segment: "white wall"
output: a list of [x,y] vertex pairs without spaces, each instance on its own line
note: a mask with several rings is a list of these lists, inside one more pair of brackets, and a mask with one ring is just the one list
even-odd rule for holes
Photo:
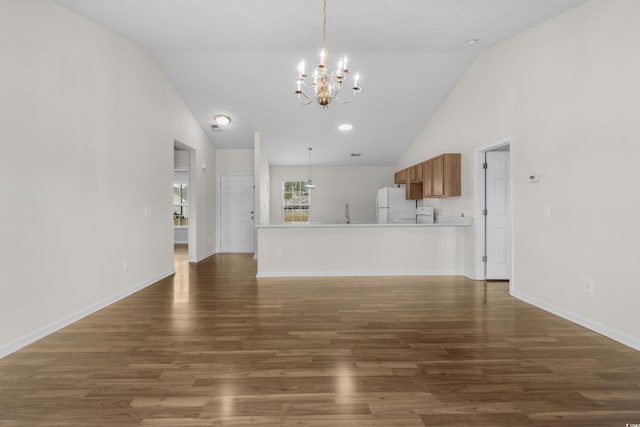
[[227,175],[254,175],[254,150],[250,149],[219,149],[216,153],[216,171],[218,176]]
[[[514,237],[513,294],[583,324],[640,349],[640,332],[637,315],[640,298],[636,267],[640,246],[640,226],[634,217],[640,209],[640,195],[636,170],[640,155],[640,127],[638,119],[640,92],[640,58],[636,41],[640,36],[640,2],[633,0],[594,0],[544,23],[486,51],[475,62],[427,124],[413,145],[404,153],[399,168],[444,151],[461,151],[463,155],[463,198],[440,201],[448,209],[468,210],[473,208],[473,150],[511,136],[514,195]],[[584,279],[594,280],[595,292],[591,295],[584,290]],[[527,175],[538,172],[542,178],[538,184],[528,184]],[[546,205],[551,208],[552,216],[544,219],[541,212]]]
[[[311,221],[327,223],[345,222],[344,205],[347,201],[350,206],[350,214],[352,222],[366,222],[375,223],[375,201],[377,189],[386,186],[393,185],[394,167],[357,167],[311,166],[311,176],[317,187],[311,192]],[[308,166],[297,167],[287,166],[271,166],[270,172],[271,190],[270,202],[271,212],[270,217],[272,223],[282,222],[281,210],[282,206],[282,183],[286,180],[306,180],[308,176]]]
[[[202,130],[188,110],[182,111],[184,121],[188,119],[191,123],[188,134],[178,140],[191,149],[190,164],[191,187],[189,239],[189,262],[197,262],[207,258],[215,253],[215,243],[217,239],[216,218],[217,207],[216,172],[215,168],[216,160],[216,150],[206,137]],[[196,248],[195,252],[191,248]]]
[[255,223],[259,225],[265,225],[270,223],[270,167],[265,153],[262,147],[261,137],[259,132],[255,132],[254,139],[254,153],[255,175],[256,188],[255,199],[256,219]]
[[191,165],[190,164],[190,150],[180,150],[174,149],[174,169],[180,169],[189,170]]
[[[0,145],[0,179],[5,183],[3,199],[12,201],[0,211],[0,249],[3,277],[0,284],[0,357],[104,305],[173,272],[172,186],[174,139],[192,147],[199,162],[215,163],[215,150],[158,66],[145,50],[48,0],[0,1],[0,54],[3,60],[0,69],[0,125],[3,141]],[[214,250],[206,236],[214,236],[215,186],[204,185],[209,181],[215,183],[215,171],[194,173],[197,203],[196,256]]]

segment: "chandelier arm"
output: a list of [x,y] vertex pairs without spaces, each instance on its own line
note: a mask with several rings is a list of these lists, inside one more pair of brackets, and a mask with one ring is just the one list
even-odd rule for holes
[[299,97],[301,96],[307,99],[315,99],[316,96],[314,95],[310,96],[305,93],[306,92],[300,91],[296,91],[296,93],[298,96]]
[[355,98],[355,96],[354,96],[347,100],[344,100],[338,97],[334,97],[334,99],[338,101],[339,103],[344,104],[348,104],[352,102]]
[[334,96],[334,99],[339,100],[337,101],[343,104],[347,104],[350,103],[355,99],[356,95],[362,91],[362,88],[359,88],[359,90],[352,90],[352,94],[350,98],[345,100],[340,98],[339,95],[339,93]]
[[307,81],[301,80],[301,86],[308,89],[314,89],[315,87],[316,86],[312,83],[311,85],[309,85],[305,82]]
[[314,98],[311,98],[303,94],[304,96],[308,101],[303,100],[303,97],[302,99],[299,93],[297,98],[299,103],[303,105],[310,105],[314,100]]

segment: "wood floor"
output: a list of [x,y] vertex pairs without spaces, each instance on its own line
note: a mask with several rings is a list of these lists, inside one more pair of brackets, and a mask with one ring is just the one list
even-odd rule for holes
[[137,426],[160,427],[227,426],[306,426],[310,427],[377,426],[620,426],[640,422],[640,353],[508,296],[508,284],[475,282],[460,277],[396,278],[255,279],[256,264],[250,255],[219,254],[197,265],[189,265],[183,247],[176,257],[177,274],[0,360],[0,427]]

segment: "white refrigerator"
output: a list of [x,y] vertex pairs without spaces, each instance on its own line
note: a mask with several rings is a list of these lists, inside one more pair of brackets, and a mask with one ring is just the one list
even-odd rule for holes
[[376,201],[376,217],[377,223],[402,223],[415,222],[416,216],[416,202],[413,200],[406,200],[406,188],[398,187],[387,187],[378,189]]

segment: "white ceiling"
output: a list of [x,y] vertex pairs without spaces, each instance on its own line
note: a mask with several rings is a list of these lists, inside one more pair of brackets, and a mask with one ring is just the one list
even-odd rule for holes
[[[55,0],[61,4],[141,44],[152,52],[215,146],[219,148],[253,148],[253,132],[258,131],[271,165],[300,165],[308,162],[308,147],[313,147],[313,165],[394,165],[440,103],[480,51],[579,4],[585,0],[327,0],[327,41],[331,64],[344,54],[349,54],[351,71],[360,71],[364,90],[350,105],[333,103],[326,110],[315,104],[304,106],[297,103],[294,93],[297,63],[304,57],[310,66],[316,65],[322,40],[322,0]],[[229,114],[234,121],[222,132],[211,132],[213,114]],[[354,129],[348,133],[338,132],[337,125],[345,122],[353,123]],[[467,45],[466,39],[480,39],[479,44]],[[349,157],[352,152],[362,153],[362,157]]]

